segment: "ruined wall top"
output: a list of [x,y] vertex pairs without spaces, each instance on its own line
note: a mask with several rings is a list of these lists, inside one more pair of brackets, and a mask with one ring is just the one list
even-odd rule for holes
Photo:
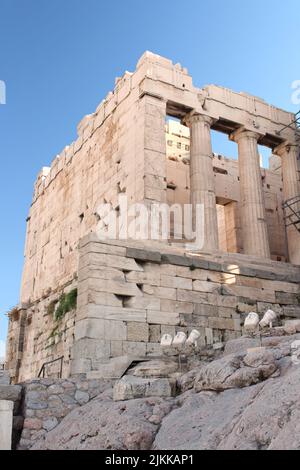
[[216,85],[208,85],[201,88],[195,87],[187,69],[179,63],[175,64],[170,60],[148,51],[146,51],[139,60],[134,73],[126,71],[123,76],[116,78],[114,90],[108,93],[104,100],[100,103],[95,112],[85,116],[77,126],[78,137],[76,141],[65,147],[61,153],[54,158],[50,168],[44,167],[38,176],[35,186],[33,203],[56,176],[59,171],[75,156],[84,144],[116,108],[129,94],[134,92],[137,100],[146,94],[167,102],[167,113],[172,116],[182,118],[188,113],[192,111],[207,115],[213,118],[215,122],[212,128],[225,133],[229,135],[240,127],[244,127],[261,135],[260,143],[273,149],[281,143],[287,140],[293,142],[296,133],[290,128],[282,129],[294,122],[294,114],[285,111],[267,103],[260,98],[242,92],[238,92]]

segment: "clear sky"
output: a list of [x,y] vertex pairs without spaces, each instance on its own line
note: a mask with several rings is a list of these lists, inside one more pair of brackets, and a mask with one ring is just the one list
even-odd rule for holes
[[[1,162],[0,209],[2,229],[0,235],[0,356],[6,331],[6,311],[18,303],[25,231],[25,221],[31,200],[33,184],[37,174],[42,166],[47,166],[55,156],[76,137],[76,125],[84,115],[94,111],[99,103],[114,86],[114,79],[126,70],[133,71],[138,59],[147,49],[181,63],[188,68],[197,86],[213,83],[256,95],[275,105],[296,112],[300,106],[291,102],[291,83],[300,79],[299,41],[300,0],[216,0],[212,1],[194,0],[0,0],[0,79],[6,83],[7,103],[0,106],[0,152]],[[223,138],[213,138],[214,151],[234,156],[237,147]]]

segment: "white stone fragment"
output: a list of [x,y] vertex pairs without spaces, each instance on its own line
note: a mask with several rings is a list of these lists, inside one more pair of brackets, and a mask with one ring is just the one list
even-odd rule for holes
[[14,405],[12,401],[0,400],[0,450],[11,450],[12,436],[13,411],[13,405]]
[[173,347],[182,349],[187,340],[187,335],[183,332],[178,332],[174,338],[172,344]]
[[255,332],[259,324],[259,318],[258,314],[254,312],[250,312],[247,316],[244,323],[244,328],[246,332]]
[[261,328],[264,328],[269,326],[271,327],[273,322],[277,319],[277,315],[274,311],[270,310],[267,310],[267,311],[264,315],[263,319],[261,320],[259,324]]
[[187,340],[187,343],[191,345],[197,346],[197,341],[200,337],[200,333],[199,331],[194,329],[190,334]]

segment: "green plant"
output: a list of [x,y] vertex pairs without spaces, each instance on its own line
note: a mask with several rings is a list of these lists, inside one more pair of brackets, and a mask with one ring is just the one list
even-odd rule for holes
[[53,300],[52,300],[47,307],[47,315],[53,315],[55,310],[55,307],[58,301],[57,299]]
[[55,337],[57,334],[58,336],[58,331],[59,325],[57,325],[51,332],[48,338],[48,340]]
[[56,321],[58,321],[62,319],[65,315],[67,313],[76,308],[77,302],[77,289],[73,289],[68,293],[67,294],[63,293],[59,299],[59,303],[55,311],[54,316]]

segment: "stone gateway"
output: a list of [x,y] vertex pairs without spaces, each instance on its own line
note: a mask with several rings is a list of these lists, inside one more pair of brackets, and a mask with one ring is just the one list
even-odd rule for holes
[[[90,378],[117,378],[132,361],[161,355],[160,342],[162,335],[190,334],[194,329],[200,332],[199,347],[212,347],[241,336],[244,320],[250,312],[258,314],[260,320],[268,309],[275,311],[277,318],[300,319],[300,235],[297,223],[300,197],[298,132],[293,114],[277,108],[254,96],[213,85],[197,88],[185,68],[153,53],[145,52],[133,72],[116,79],[115,87],[92,113],[79,122],[77,140],[65,147],[48,168],[44,166],[37,178],[28,219],[20,303],[9,314],[6,367],[15,383],[38,377],[63,377],[84,373]],[[99,229],[107,229],[108,217],[97,209],[107,204],[118,214],[120,195],[126,196],[129,204],[141,204],[147,208],[160,204],[183,206],[190,203],[194,222],[197,206],[202,205],[204,221],[202,250],[191,249],[184,239],[176,240],[180,223],[171,223],[168,240],[101,239],[97,235]],[[211,131],[221,132],[237,145],[238,161],[212,153]],[[271,153],[269,170],[261,167],[257,145],[267,146]]]

